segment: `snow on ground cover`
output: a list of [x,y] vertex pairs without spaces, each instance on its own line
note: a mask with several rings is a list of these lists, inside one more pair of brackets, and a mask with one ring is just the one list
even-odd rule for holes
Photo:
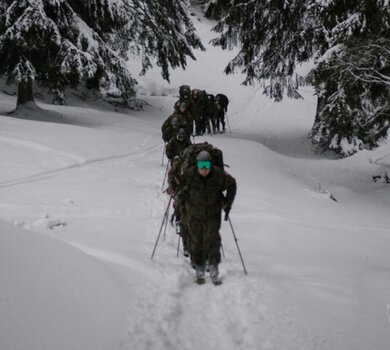
[[121,322],[125,322],[127,316],[126,303],[127,297],[122,287],[123,279],[117,280],[114,269],[109,270],[97,261],[90,259],[78,250],[49,237],[18,229],[1,221],[0,270],[1,289],[0,306],[1,314],[0,321],[1,349],[106,349],[120,346],[121,329],[116,326]]
[[[168,87],[154,71],[141,79],[142,98],[148,103],[143,112],[119,112],[106,106],[86,103],[70,106],[52,106],[40,101],[41,108],[62,114],[56,123],[0,117],[0,243],[0,348],[21,350],[70,349],[192,349],[200,347],[214,349],[387,349],[390,339],[388,312],[390,283],[389,274],[389,187],[382,182],[374,183],[371,177],[380,162],[385,162],[390,152],[388,144],[372,152],[366,151],[347,159],[338,160],[314,154],[305,139],[313,120],[315,101],[310,90],[305,91],[305,100],[276,104],[260,95],[255,87],[247,89],[240,86],[241,76],[224,77],[220,69],[232,53],[223,53],[209,46],[185,72],[177,71],[172,74],[172,84]],[[177,237],[170,225],[158,244],[154,260],[150,258],[168,199],[161,191],[166,164],[161,165],[163,147],[160,134],[161,123],[172,110],[178,88],[184,82],[214,93],[223,92],[232,98],[228,114],[232,133],[200,138],[222,148],[229,172],[238,180],[238,193],[231,215],[232,221],[249,275],[244,275],[230,227],[224,222],[221,231],[225,256],[221,266],[223,285],[217,288],[207,281],[205,286],[194,286],[192,269],[182,256],[176,257]],[[197,21],[199,32],[205,43],[211,38],[209,21]],[[0,93],[1,110],[10,110],[16,99]]]

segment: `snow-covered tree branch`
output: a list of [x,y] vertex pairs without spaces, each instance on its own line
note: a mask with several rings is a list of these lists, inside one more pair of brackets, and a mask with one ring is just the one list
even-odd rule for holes
[[[380,138],[385,137],[390,118],[389,57],[390,13],[388,0],[347,0],[343,1],[287,0],[254,1],[248,0],[232,1],[214,0],[209,2],[206,14],[219,21],[214,29],[219,35],[211,42],[225,49],[239,45],[239,53],[228,65],[224,71],[229,74],[238,69],[247,75],[244,84],[260,81],[265,88],[265,93],[278,102],[286,95],[290,97],[299,97],[299,84],[291,84],[291,79],[296,73],[297,66],[304,62],[314,62],[314,66],[307,79],[314,87],[318,96],[318,105],[313,129],[311,133],[313,140],[323,148],[330,148],[343,155],[351,154],[360,148],[375,146]],[[363,123],[372,118],[376,119],[374,123]],[[342,147],[348,143],[348,152]]]
[[[1,0],[0,5],[0,76],[4,76],[8,82],[15,82],[19,84],[30,83],[23,90],[32,88],[32,80],[53,92],[57,101],[63,102],[64,88],[84,86],[98,90],[104,95],[115,95],[126,100],[134,95],[135,80],[126,68],[127,52],[131,51],[141,53],[143,57],[143,72],[150,68],[155,58],[164,78],[169,80],[169,68],[185,67],[187,57],[195,59],[192,49],[197,48],[203,49],[200,39],[196,36],[194,27],[188,15],[185,3],[178,0],[157,1],[153,0],[117,0],[113,1],[91,0],[82,1],[74,0]],[[30,90],[27,99],[18,99],[18,105],[26,102],[34,96]]]

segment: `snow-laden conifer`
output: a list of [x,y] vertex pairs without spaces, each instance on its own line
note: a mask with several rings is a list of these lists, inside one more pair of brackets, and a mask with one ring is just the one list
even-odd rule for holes
[[187,13],[185,3],[177,0],[158,1],[154,0],[103,0],[2,0],[0,8],[0,75],[5,77],[8,82],[16,82],[19,86],[18,106],[32,100],[32,91],[33,81],[48,88],[53,93],[57,102],[64,102],[63,93],[66,87],[76,88],[80,86],[98,90],[104,95],[120,97],[126,101],[133,96],[136,82],[126,67],[128,49],[143,54],[143,73],[152,65],[154,59],[161,68],[164,79],[169,79],[169,67],[185,66],[187,56],[194,58],[192,48],[203,48],[200,39],[194,34],[195,30]]
[[313,85],[318,96],[318,106],[312,133],[313,140],[323,148],[329,148],[346,156],[360,148],[375,146],[382,137],[386,136],[390,121],[389,108],[389,61],[390,13],[388,0],[352,0],[328,1],[307,0],[231,1],[217,0],[210,2],[208,10],[215,18],[215,9],[221,9],[222,15],[216,16],[219,20],[214,29],[220,34],[212,43],[226,49],[239,45],[239,54],[225,67],[226,74],[240,69],[247,75],[244,84],[251,84],[255,81],[262,81],[265,93],[276,100],[281,100],[283,96],[300,97],[298,89],[303,80],[296,76],[297,67],[304,62],[314,63],[313,68],[309,75],[309,80]]

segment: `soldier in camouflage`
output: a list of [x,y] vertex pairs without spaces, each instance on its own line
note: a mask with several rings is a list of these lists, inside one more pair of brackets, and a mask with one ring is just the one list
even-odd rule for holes
[[192,127],[191,123],[188,120],[185,116],[179,113],[174,112],[174,113],[167,118],[164,122],[161,128],[163,141],[165,142],[169,142],[172,138],[176,138],[178,130],[182,128],[186,131],[188,135],[191,135]]
[[176,114],[180,114],[187,122],[189,134],[190,136],[193,135],[193,129],[194,119],[192,113],[191,115],[190,107],[191,105],[189,101],[182,101],[180,100],[175,103],[174,108],[174,113]]
[[192,89],[192,94],[191,113],[194,119],[195,125],[195,135],[198,136],[203,135],[203,129],[202,124],[203,120],[203,116],[205,109],[205,102],[202,98],[200,90],[196,89],[194,89],[193,91]]
[[182,185],[181,198],[184,204],[185,221],[188,227],[190,239],[190,249],[191,259],[196,271],[196,278],[198,283],[205,283],[205,268],[206,260],[208,260],[210,271],[210,276],[214,284],[219,284],[218,273],[218,266],[221,260],[221,240],[219,232],[221,225],[221,213],[223,209],[225,213],[225,221],[227,219],[235,197],[237,188],[235,179],[221,168],[213,166],[210,154],[206,151],[202,151],[198,154],[196,165],[189,168],[185,171],[182,177]]
[[177,133],[176,137],[172,137],[167,144],[165,149],[166,153],[168,159],[171,160],[176,156],[181,157],[183,157],[185,149],[192,144],[191,140],[188,133],[184,128],[180,128]]
[[218,117],[218,113],[217,104],[216,106],[214,95],[208,93],[207,97],[205,111],[205,120],[204,125],[205,123],[205,128],[210,135],[211,131],[210,124],[211,122],[213,134],[214,132],[215,134],[215,124]]

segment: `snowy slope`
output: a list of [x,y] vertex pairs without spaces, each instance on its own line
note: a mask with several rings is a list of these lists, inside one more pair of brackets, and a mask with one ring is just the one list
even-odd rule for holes
[[[157,70],[140,78],[140,95],[148,104],[143,112],[117,111],[102,104],[55,106],[39,103],[56,122],[26,120],[0,115],[0,349],[25,350],[191,349],[200,348],[221,350],[254,349],[387,349],[390,342],[389,214],[390,200],[388,184],[372,181],[372,175],[390,163],[388,144],[372,152],[366,151],[347,159],[338,160],[313,153],[306,137],[313,121],[315,101],[310,90],[304,92],[305,100],[275,104],[260,94],[258,88],[240,87],[241,75],[225,77],[221,69],[234,53],[208,47],[206,52],[197,52],[198,61],[189,62],[187,71],[173,71],[170,85],[162,81]],[[224,91],[231,99],[228,116],[232,133],[201,138],[223,149],[229,172],[238,180],[238,193],[231,215],[232,221],[249,275],[244,275],[230,227],[225,222],[221,231],[225,256],[221,266],[223,285],[217,288],[208,282],[203,287],[193,284],[193,271],[183,257],[176,257],[177,237],[169,225],[165,237],[159,242],[154,259],[150,258],[168,199],[161,191],[166,162],[161,166],[163,148],[160,132],[161,123],[171,113],[179,86],[184,83],[215,93]],[[205,44],[213,35],[208,21],[193,17]],[[0,93],[0,111],[10,110],[16,99]]]

